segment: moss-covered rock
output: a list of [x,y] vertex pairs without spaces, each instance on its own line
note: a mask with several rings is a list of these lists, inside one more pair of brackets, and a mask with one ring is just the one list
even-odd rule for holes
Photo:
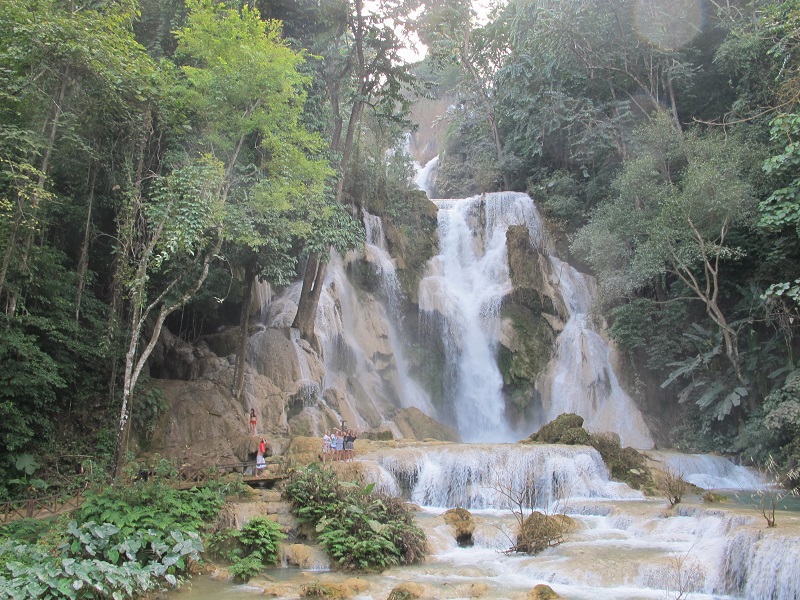
[[609,432],[591,434],[583,428],[583,417],[573,413],[564,413],[545,425],[536,433],[530,436],[529,440],[537,442],[592,446],[599,452],[610,473],[612,478],[626,483],[635,489],[640,489],[649,494],[654,493],[654,481],[645,456],[634,448],[621,446],[619,435]]
[[553,591],[551,587],[545,584],[538,584],[528,592],[526,600],[556,600],[562,597],[560,595]]
[[551,357],[555,333],[549,323],[538,312],[511,302],[502,311],[501,345],[499,355],[499,365],[506,388],[531,388],[539,375],[544,371]]
[[412,303],[416,303],[419,284],[429,259],[435,255],[438,247],[437,218],[438,207],[429,200],[424,192],[412,190],[387,204],[385,211],[381,215],[384,220],[384,228],[390,254],[395,258],[399,280],[404,291]]
[[[573,429],[582,429],[584,418],[574,413],[563,413],[554,420],[546,424],[536,433],[530,436],[530,441],[537,441],[547,443],[567,443],[562,441],[568,432]],[[574,436],[580,434],[570,434]]]
[[422,598],[424,594],[424,588],[419,584],[412,582],[403,582],[393,588],[386,600],[410,600]]
[[443,516],[446,523],[453,528],[458,545],[462,547],[470,547],[474,545],[473,536],[475,525],[472,515],[467,509],[460,508],[451,509],[445,512]]
[[613,434],[599,433],[590,436],[589,444],[599,451],[613,478],[626,483],[635,489],[642,489],[649,492],[653,489],[654,484],[650,470],[647,466],[646,457],[634,448],[620,446],[619,436]]
[[533,512],[522,523],[517,532],[517,540],[513,550],[520,553],[534,554],[562,543],[566,534],[571,529],[572,520],[565,515],[556,515],[552,516],[537,512]]

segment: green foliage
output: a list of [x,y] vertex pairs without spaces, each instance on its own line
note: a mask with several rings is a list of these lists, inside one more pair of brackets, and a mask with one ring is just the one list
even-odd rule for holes
[[167,586],[175,587],[179,584],[188,559],[198,560],[202,546],[196,533],[174,530],[165,540],[141,530],[126,536],[120,535],[120,529],[110,524],[97,525],[90,522],[79,526],[74,521],[68,525],[63,543],[55,549],[37,544],[24,545],[14,541],[0,542],[0,586],[9,598],[18,599],[36,597],[77,599],[102,597],[129,598]]
[[49,483],[32,475],[41,467],[31,454],[23,454],[16,457],[13,464],[17,472],[17,477],[9,480],[9,485],[20,487],[20,491],[19,495],[35,493],[38,490],[45,490]]
[[279,558],[278,551],[278,545],[280,540],[286,537],[281,531],[279,525],[274,521],[266,517],[253,517],[240,530],[234,529],[228,529],[214,534],[210,547],[211,551],[219,557],[231,562],[230,571],[235,578],[245,581],[260,573],[266,566],[275,564]]
[[[101,490],[87,492],[86,499],[79,512],[81,522],[109,523],[120,529],[120,535],[125,536],[139,530],[152,530],[161,532],[166,535],[175,530],[201,532],[213,527],[217,513],[224,504],[223,491],[209,486],[186,491],[176,490],[154,470],[149,480],[135,483],[131,485],[107,486]],[[152,509],[158,505],[158,512]],[[164,460],[162,464],[170,465]]]
[[[168,486],[156,475],[152,480],[125,486],[106,487],[88,494],[76,521],[53,523],[39,522],[35,524],[24,522],[3,527],[0,545],[0,587],[12,598],[46,597],[51,598],[132,598],[166,587],[177,587],[193,562],[197,562],[203,549],[199,534],[212,526],[223,503],[222,490],[208,487],[201,490],[179,491]],[[169,470],[167,464],[160,464],[156,470]]]
[[149,440],[153,433],[157,419],[163,413],[170,407],[164,399],[163,391],[161,388],[140,380],[137,390],[136,407],[133,418],[136,429],[142,434],[145,441]]
[[312,468],[294,473],[287,485],[284,495],[292,502],[293,512],[301,521],[314,524],[320,541],[326,548],[329,554],[343,569],[367,571],[380,570],[399,564],[409,564],[423,557],[426,545],[424,533],[413,522],[411,515],[401,500],[374,493],[374,483],[363,487],[357,484],[338,481],[330,468]]
[[737,382],[732,372],[727,372],[727,378],[723,378],[720,371],[725,369],[718,359],[724,353],[722,337],[719,333],[709,331],[699,324],[695,323],[692,330],[683,334],[685,338],[691,341],[697,349],[697,355],[669,365],[675,368],[661,385],[664,389],[680,378],[684,378],[688,382],[678,395],[677,401],[682,404],[692,397],[701,409],[709,411],[718,421],[728,416],[734,408],[740,406],[744,397],[748,396],[749,390]]

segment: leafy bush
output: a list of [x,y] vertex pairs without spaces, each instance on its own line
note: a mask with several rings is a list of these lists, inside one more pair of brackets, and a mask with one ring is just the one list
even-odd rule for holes
[[179,574],[185,570],[187,557],[197,560],[202,547],[196,533],[172,531],[170,543],[159,540],[155,532],[138,531],[133,536],[121,537],[119,528],[109,524],[86,523],[80,526],[72,521],[67,528],[65,541],[56,548],[43,544],[22,544],[11,540],[0,543],[0,588],[13,600],[33,597],[78,599],[104,597],[121,598],[132,597],[167,585],[175,587],[181,580]]
[[227,529],[212,536],[210,547],[215,555],[231,562],[230,572],[238,579],[246,581],[261,572],[264,566],[276,563],[278,558],[278,542],[285,537],[277,523],[265,517],[254,517],[239,530],[235,529]]
[[11,598],[131,598],[167,586],[176,586],[203,550],[199,534],[213,527],[224,500],[225,486],[211,486],[185,491],[173,489],[157,474],[170,470],[168,461],[161,461],[152,471],[157,475],[149,481],[104,488],[86,494],[86,500],[78,513],[79,521],[51,523],[49,530],[27,522],[4,527],[0,533],[4,539],[0,546],[0,588]]
[[314,524],[320,542],[324,545],[331,557],[344,569],[369,571],[383,569],[393,565],[412,563],[424,556],[426,545],[425,534],[413,522],[411,515],[401,500],[373,492],[374,483],[363,487],[355,483],[339,482],[331,469],[311,467],[307,470],[296,472],[287,484],[285,495],[292,504],[294,513],[301,522]]
[[189,490],[176,490],[161,479],[157,477],[152,480],[131,485],[109,486],[97,491],[88,492],[79,513],[81,522],[110,523],[120,528],[122,534],[126,535],[140,529],[161,531],[167,534],[174,530],[205,531],[214,523],[217,514],[224,504],[223,491],[210,486]]

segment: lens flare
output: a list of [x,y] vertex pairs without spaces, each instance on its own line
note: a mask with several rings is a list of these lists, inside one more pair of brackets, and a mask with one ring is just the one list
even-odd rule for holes
[[703,13],[702,0],[636,0],[634,7],[634,20],[637,31],[641,36],[655,46],[665,50],[674,50],[688,43],[703,29]]

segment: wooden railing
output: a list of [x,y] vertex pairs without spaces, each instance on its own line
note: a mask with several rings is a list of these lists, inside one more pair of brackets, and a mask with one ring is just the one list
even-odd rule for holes
[[[78,509],[84,501],[85,490],[81,489],[71,495],[58,494],[43,497],[14,500],[1,503],[0,522],[5,523],[22,518],[45,518]],[[199,466],[182,465],[178,470],[174,486],[186,489],[202,485],[231,473],[239,473],[249,480],[248,473],[255,479],[256,462],[252,461]],[[267,466],[264,479],[279,479],[285,477],[287,464],[282,456],[265,457]]]
[[80,507],[84,499],[84,490],[81,489],[68,496],[59,494],[36,498],[30,498],[6,502],[2,503],[2,521],[6,522],[23,518],[43,518],[60,514],[62,512],[74,510]]

